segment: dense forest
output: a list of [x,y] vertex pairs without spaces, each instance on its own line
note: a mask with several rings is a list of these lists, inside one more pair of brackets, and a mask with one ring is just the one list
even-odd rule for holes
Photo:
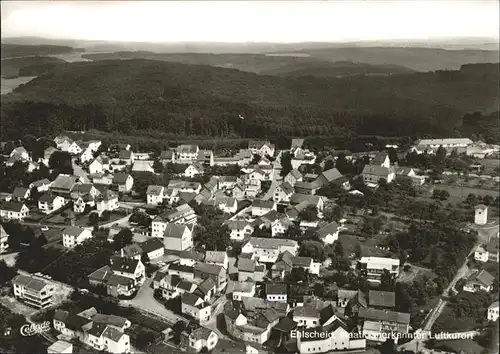
[[68,53],[75,51],[83,51],[67,46],[45,45],[29,45],[9,44],[5,44],[1,43],[1,58],[12,58],[25,56],[40,55],[50,55]]
[[386,74],[398,74],[415,72],[413,70],[400,65],[355,63],[350,61],[334,62],[306,56],[285,56],[261,54],[242,54],[182,53],[159,53],[144,51],[122,51],[111,53],[95,53],[83,54],[81,57],[95,61],[106,60],[129,59],[141,59],[176,62],[193,65],[207,65],[217,67],[229,68],[266,75],[295,76],[333,77],[353,75]]
[[41,75],[49,71],[56,65],[67,63],[64,60],[52,57],[42,56],[32,56],[28,57],[5,59],[1,60],[1,74],[3,78],[14,78],[20,76],[36,76]]
[[462,127],[462,118],[467,112],[498,112],[498,66],[494,64],[469,65],[458,71],[444,71],[375,77],[361,76],[325,79],[309,77],[291,78],[267,76],[234,70],[207,66],[145,60],[114,60],[108,61],[64,64],[55,66],[50,72],[18,87],[13,93],[2,96],[0,139],[16,138],[25,134],[48,135],[64,130],[89,130],[115,131],[127,134],[138,131],[158,131],[172,134],[244,138],[258,137],[323,135],[330,136],[375,135],[388,136],[458,136]]

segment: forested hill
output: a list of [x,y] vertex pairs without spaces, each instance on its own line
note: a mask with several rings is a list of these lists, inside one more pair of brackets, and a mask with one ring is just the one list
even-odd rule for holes
[[[177,134],[246,137],[285,135],[303,136],[312,135],[365,134],[386,136],[407,135],[425,135],[442,136],[452,134],[466,112],[489,112],[498,110],[498,71],[494,65],[468,66],[466,71],[420,73],[382,77],[350,77],[339,79],[323,79],[306,77],[292,78],[265,76],[228,69],[144,60],[119,60],[58,65],[48,73],[16,89],[13,93],[2,96],[0,138],[13,137],[23,133],[50,134],[64,129],[77,130],[95,129],[128,133],[138,130],[153,130]],[[244,116],[244,121],[238,118],[239,113]]]
[[58,58],[43,56],[27,56],[29,57],[11,58],[1,60],[1,76],[4,78],[12,78],[20,76],[36,76],[45,73],[56,65],[66,63],[66,61]]
[[83,50],[74,48],[67,46],[43,45],[29,45],[7,44],[1,43],[1,58],[13,58],[26,56],[45,55],[53,55],[57,54],[70,53],[74,51],[83,51]]

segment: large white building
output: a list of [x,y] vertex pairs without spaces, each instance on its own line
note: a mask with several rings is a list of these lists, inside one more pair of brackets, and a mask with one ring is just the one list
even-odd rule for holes
[[73,247],[80,244],[86,240],[92,238],[92,234],[91,230],[86,229],[72,226],[66,228],[62,231],[63,239],[63,246],[69,248]]
[[275,263],[277,260],[279,255],[287,251],[296,256],[299,248],[297,241],[287,239],[269,238],[262,238],[252,237],[242,248],[242,253],[248,254],[252,254],[252,258],[264,263]]
[[381,257],[362,257],[359,262],[361,269],[366,275],[369,281],[375,282],[379,283],[382,274],[387,270],[392,276],[397,277],[399,273],[400,265],[400,260],[396,259]]
[[19,275],[12,279],[13,288],[14,292],[14,296],[29,305],[41,309],[46,308],[52,305],[52,299],[55,289],[53,284],[32,276]]

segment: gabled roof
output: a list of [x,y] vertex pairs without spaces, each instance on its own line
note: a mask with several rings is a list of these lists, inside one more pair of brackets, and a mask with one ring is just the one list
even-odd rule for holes
[[295,186],[293,187],[296,189],[303,189],[310,190],[319,189],[321,186],[320,182],[316,179],[315,181],[309,182],[300,181],[296,182]]
[[467,281],[475,281],[480,283],[485,286],[490,286],[494,280],[494,276],[493,276],[489,273],[483,269],[470,275],[470,276]]
[[132,278],[123,276],[116,274],[112,274],[107,283],[108,286],[119,286],[117,285],[125,286],[131,288],[134,284],[134,282]]
[[134,243],[121,248],[123,249],[121,250],[125,257],[131,258],[136,256],[138,255],[142,255],[143,251],[142,247],[138,244]]
[[20,212],[25,205],[24,204],[20,202],[8,201],[9,202],[4,202],[4,203],[0,205],[0,210],[3,210],[16,212]]
[[79,178],[80,177],[63,174],[59,174],[56,178],[52,183],[51,185],[51,189],[60,189],[65,190],[69,192],[73,189],[74,186],[77,182]]
[[140,248],[141,248],[143,252],[148,253],[155,251],[159,249],[164,248],[164,244],[160,238],[150,238],[145,241],[141,243],[140,244]]
[[387,178],[389,174],[393,171],[393,170],[394,169],[381,166],[373,165],[365,165],[362,174],[366,174],[375,175],[381,177]]
[[339,226],[337,222],[334,221],[317,230],[317,233],[320,238],[320,239],[325,237],[328,235],[335,234],[338,230]]
[[385,152],[378,152],[371,162],[370,164],[372,165],[376,165],[381,166],[385,161],[387,157],[388,159],[388,154]]
[[410,320],[410,314],[384,310],[380,310],[369,308],[360,308],[358,315],[359,318],[371,320],[376,321],[383,321],[394,322],[402,324],[409,324]]
[[110,279],[113,274],[113,272],[109,266],[107,265],[106,265],[102,267],[93,272],[88,276],[89,280],[92,280],[102,282],[106,282]]
[[45,185],[49,185],[51,183],[48,179],[44,178],[44,179],[39,180],[32,183],[33,187],[37,187],[37,188],[42,186]]
[[196,261],[200,261],[204,259],[204,254],[199,252],[193,251],[189,251],[183,250],[185,251],[180,252],[179,257],[182,259],[191,259]]
[[293,240],[288,239],[270,238],[263,238],[251,237],[249,241],[248,241],[253,247],[258,248],[265,248],[276,249],[282,246],[293,247],[297,246],[297,242]]
[[197,295],[190,293],[186,293],[182,294],[182,303],[185,304],[192,306],[196,306],[196,304],[200,299]]
[[80,193],[84,194],[89,193],[91,192],[92,188],[94,188],[93,184],[87,183],[83,184],[78,184],[73,187],[72,192]]
[[115,342],[119,342],[119,341],[122,337],[124,334],[124,333],[112,327],[108,326],[107,326],[104,332],[102,333],[103,337],[111,340]]
[[207,295],[211,290],[215,288],[215,281],[210,277],[209,277],[205,279],[199,284],[197,289],[204,295]]
[[380,307],[384,307],[391,308],[395,307],[395,293],[393,292],[381,291],[370,290],[368,298],[369,302],[369,306]]
[[219,276],[223,271],[223,267],[220,266],[215,264],[210,264],[198,262],[194,267],[194,270],[202,273],[214,275]]
[[212,330],[205,327],[200,327],[191,332],[190,337],[191,338],[195,341],[202,340],[208,340],[208,339],[213,332]]
[[255,267],[256,265],[254,260],[242,257],[238,257],[237,264],[238,271],[247,272],[253,272],[255,271]]
[[274,295],[278,294],[279,295],[287,295],[287,284],[283,283],[267,283],[266,286],[265,290],[266,294],[270,294]]
[[132,152],[131,150],[121,150],[119,153],[119,159],[129,159],[131,158],[133,153]]
[[174,151],[170,150],[163,150],[162,152],[161,150],[160,157],[158,158],[162,159],[166,159],[171,160],[173,157],[175,153]]
[[275,204],[275,202],[271,200],[269,200],[255,199],[252,204],[252,207],[263,208],[271,209],[274,208]]
[[290,195],[294,193],[294,189],[293,188],[288,182],[284,182],[277,188],[280,188],[285,194]]
[[127,180],[130,175],[126,173],[118,173],[114,174],[112,182],[115,184],[125,184]]
[[311,195],[296,193],[294,193],[290,198],[290,203],[293,204],[299,204],[303,202],[305,202],[309,205],[316,205],[318,204],[321,197],[315,195]]
[[12,197],[14,198],[18,198],[23,199],[27,196],[26,195],[29,191],[29,189],[24,187],[16,187],[12,193]]
[[219,264],[224,263],[224,262],[227,258],[227,253],[223,251],[206,251],[205,258],[205,262],[210,263],[214,263]]
[[58,197],[55,195],[53,195],[49,193],[44,193],[38,200],[39,202],[46,203],[53,203],[53,201]]
[[337,168],[333,168],[322,172],[320,176],[322,177],[329,183],[337,179],[342,177],[342,174],[339,172]]
[[37,292],[41,291],[45,286],[49,285],[49,283],[37,278],[35,278],[32,276],[21,275],[17,275],[16,277],[12,279],[12,283],[20,285],[28,289],[30,289]]
[[186,144],[182,144],[177,147],[177,151],[180,153],[197,153],[197,152],[199,149],[198,145]]
[[98,323],[94,323],[93,322],[92,327],[88,332],[90,334],[98,338],[100,338],[104,332],[106,330],[107,326],[106,324]]
[[139,260],[134,259],[130,258],[120,257],[113,257],[112,260],[111,268],[113,271],[117,271],[129,273],[134,273],[139,263]]
[[125,326],[128,320],[126,318],[114,315],[102,314],[98,313],[91,317],[91,319],[95,322],[100,323],[117,326],[117,327],[121,327]]
[[165,237],[172,238],[176,238],[181,239],[186,229],[188,229],[187,225],[171,223],[167,223],[163,236]]
[[64,228],[62,232],[63,235],[68,235],[72,236],[77,237],[83,233],[86,229],[78,227],[73,226],[69,226],[69,227]]
[[294,148],[298,148],[303,146],[304,140],[305,139],[292,139],[291,146],[292,150]]
[[162,195],[164,188],[163,186],[157,185],[149,185],[146,192],[147,195],[153,195],[158,196]]

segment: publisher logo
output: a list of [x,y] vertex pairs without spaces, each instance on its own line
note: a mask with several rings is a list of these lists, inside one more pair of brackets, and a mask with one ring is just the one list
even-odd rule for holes
[[39,324],[26,324],[21,327],[20,330],[21,335],[26,336],[32,336],[50,331],[50,323],[51,322],[47,321]]

